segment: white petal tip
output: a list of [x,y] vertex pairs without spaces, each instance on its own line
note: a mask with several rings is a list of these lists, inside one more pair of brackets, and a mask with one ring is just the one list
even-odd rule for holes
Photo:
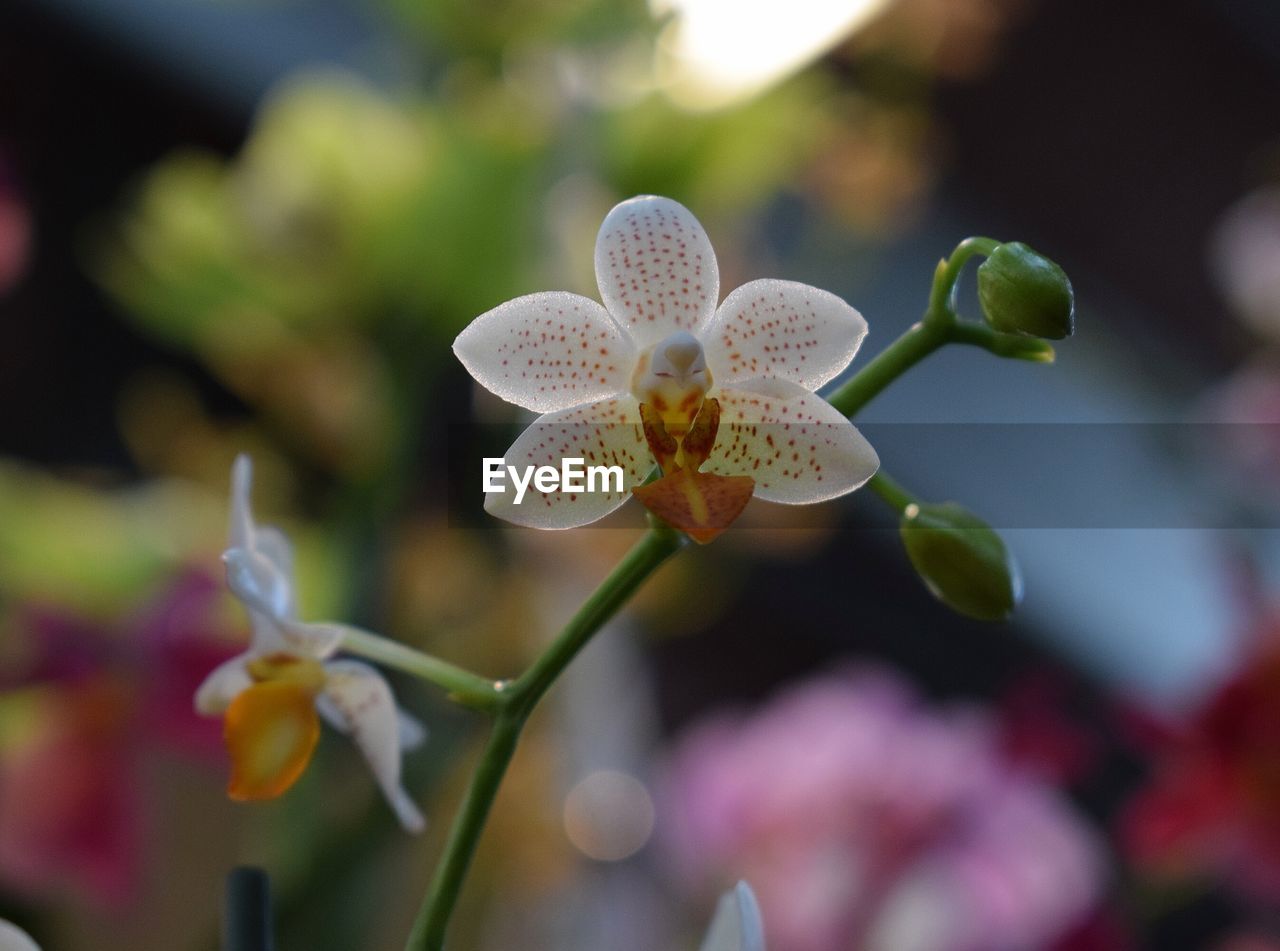
[[0,951],[41,951],[40,947],[29,934],[6,919],[0,919]]
[[745,881],[739,881],[735,887],[722,895],[701,951],[765,951],[763,920],[753,891]]
[[248,491],[252,478],[252,459],[247,453],[240,453],[235,458],[232,468],[232,486],[234,492],[239,493]]
[[391,800],[391,804],[402,827],[407,832],[413,834],[421,834],[426,828],[426,818],[402,788]]

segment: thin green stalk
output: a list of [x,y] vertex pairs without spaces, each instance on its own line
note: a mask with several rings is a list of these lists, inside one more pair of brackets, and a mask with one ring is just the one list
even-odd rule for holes
[[524,723],[545,693],[586,644],[666,559],[682,546],[681,536],[669,527],[661,526],[649,529],[579,609],[548,648],[518,680],[500,690],[500,704],[493,729],[448,840],[435,877],[408,941],[408,951],[443,951],[446,930],[464,878],[471,863],[496,793],[513,755]]
[[470,783],[460,812],[455,819],[442,857],[423,905],[414,924],[406,946],[409,951],[416,949],[442,951],[449,921],[497,793],[517,746],[525,720],[503,710],[495,719],[492,730]]
[[919,500],[908,490],[881,469],[868,482],[866,486],[877,495],[897,513],[901,516],[910,505],[919,504]]
[[501,698],[501,687],[499,683],[482,677],[453,664],[402,644],[347,625],[339,625],[342,631],[339,649],[346,652],[413,675],[441,687],[463,705],[491,713],[497,711]]
[[948,328],[948,341],[983,348],[998,356],[1035,362],[1050,363],[1056,358],[1052,343],[1041,338],[1019,334],[996,331],[985,324],[969,321],[959,321]]
[[507,704],[514,711],[527,715],[597,630],[612,617],[653,572],[682,546],[682,536],[670,527],[658,525],[649,529],[598,588],[587,599],[553,642],[510,688]]
[[935,322],[922,321],[915,324],[845,383],[827,397],[827,401],[845,416],[851,416],[911,367],[947,342],[949,327]]
[[926,322],[948,323],[953,322],[955,313],[954,300],[955,292],[963,267],[973,257],[979,255],[990,256],[1001,243],[994,239],[976,236],[965,239],[959,243],[948,258],[940,261],[935,274],[925,318]]
[[852,416],[897,378],[925,357],[947,343],[959,343],[981,347],[999,356],[1038,362],[1053,362],[1054,352],[1052,345],[1040,338],[997,331],[983,323],[959,320],[954,305],[955,290],[964,266],[973,256],[990,254],[1000,244],[992,238],[972,237],[961,242],[949,258],[940,261],[935,271],[927,309],[922,320],[914,325],[844,384],[827,397],[828,402],[846,416]]

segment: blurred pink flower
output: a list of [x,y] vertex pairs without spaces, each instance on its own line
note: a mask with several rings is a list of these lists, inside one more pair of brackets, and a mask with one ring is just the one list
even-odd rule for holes
[[3,160],[0,155],[0,298],[12,289],[25,272],[30,257],[33,225],[29,209],[17,187]]
[[797,951],[990,951],[1047,948],[1094,907],[1103,874],[1103,858],[1093,835],[1052,787],[1017,771],[1001,754],[995,729],[975,712],[926,710],[901,680],[886,671],[861,671],[822,678],[789,690],[752,717],[719,717],[697,727],[678,744],[666,777],[664,803],[670,850],[678,873],[694,888],[708,889],[736,876],[750,879],[759,894],[771,946]]
[[1221,290],[1237,316],[1260,336],[1273,342],[1280,341],[1280,186],[1268,185],[1249,193],[1223,213],[1213,233],[1209,249],[1211,268]]
[[1280,761],[1276,746],[1280,730],[1280,617],[1271,614],[1252,635],[1255,651],[1239,671],[1197,709],[1183,726],[1156,745],[1152,779],[1133,798],[1119,818],[1120,840],[1129,858],[1145,870],[1183,877],[1220,876],[1244,894],[1270,905],[1280,899]]
[[1006,759],[1056,784],[1069,785],[1080,780],[1096,767],[1100,755],[1097,741],[1089,731],[1072,720],[1066,712],[1069,695],[1069,685],[1052,670],[1044,669],[1033,671],[1019,678],[999,701],[1000,744]]
[[19,891],[32,895],[72,883],[103,905],[121,904],[131,898],[141,865],[145,832],[141,767],[144,753],[161,746],[217,763],[221,748],[220,730],[194,712],[189,699],[207,670],[234,654],[234,643],[226,636],[217,608],[222,586],[204,571],[185,571],[136,615],[116,626],[103,625],[48,607],[19,609],[13,626],[25,650],[20,662],[0,674],[0,690],[30,689],[37,705],[20,720],[0,751],[0,881]]
[[1220,477],[1227,479],[1234,490],[1255,501],[1280,507],[1280,365],[1274,356],[1266,356],[1244,365],[1214,388],[1203,401],[1198,417],[1208,425],[1204,451]]

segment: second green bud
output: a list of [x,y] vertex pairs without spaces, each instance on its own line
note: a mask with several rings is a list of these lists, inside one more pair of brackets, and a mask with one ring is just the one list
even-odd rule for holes
[[1010,615],[1021,599],[1023,586],[1018,568],[999,535],[988,525],[956,502],[908,505],[900,520],[900,533],[910,561],[933,595],[959,613],[979,620],[1002,620]]

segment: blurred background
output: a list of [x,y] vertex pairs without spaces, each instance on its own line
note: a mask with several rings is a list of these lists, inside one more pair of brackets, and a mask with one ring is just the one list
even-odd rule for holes
[[[688,204],[711,234],[726,291],[754,277],[781,276],[835,290],[864,312],[872,331],[856,368],[920,316],[935,262],[969,233],[1026,242],[1063,264],[1075,283],[1079,331],[1048,368],[952,347],[903,378],[858,418],[889,471],[928,499],[956,499],[998,527],[1022,564],[1027,600],[1011,624],[980,624],[949,613],[913,575],[887,510],[867,493],[803,513],[753,505],[742,528],[675,560],[577,662],[536,721],[505,785],[459,910],[455,948],[694,949],[719,889],[750,878],[778,951],[1067,951],[1280,948],[1280,291],[1280,7],[1243,0],[790,0],[785,4],[698,0],[1,0],[0,42],[0,910],[51,949],[214,949],[223,877],[238,862],[264,865],[275,884],[281,949],[400,948],[457,804],[483,725],[418,685],[393,677],[401,702],[430,725],[431,739],[405,766],[433,821],[420,839],[399,832],[350,745],[329,733],[299,786],[269,806],[229,803],[219,725],[190,709],[199,680],[246,642],[247,620],[220,588],[228,471],[236,452],[254,454],[259,519],[282,525],[299,546],[303,617],[349,619],[496,677],[517,673],[635,536],[636,505],[605,526],[565,534],[502,530],[480,511],[477,447],[497,455],[524,420],[473,387],[448,345],[472,317],[515,295],[558,287],[596,296],[590,253],[601,218],[622,197],[657,192]],[[961,308],[977,314],[969,277]]]

